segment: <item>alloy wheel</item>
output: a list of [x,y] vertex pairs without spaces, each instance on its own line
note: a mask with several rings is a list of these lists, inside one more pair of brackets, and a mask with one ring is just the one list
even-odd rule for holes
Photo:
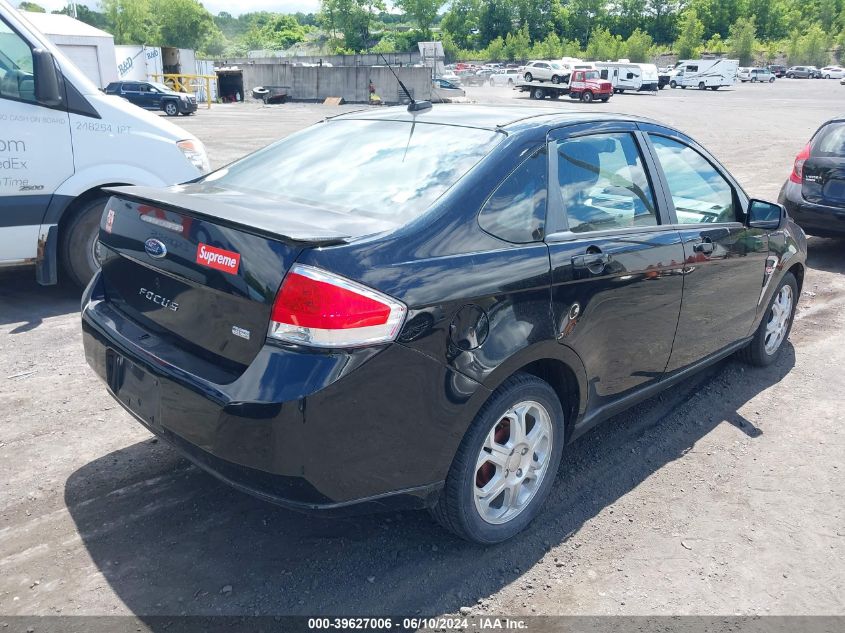
[[522,401],[510,408],[489,431],[477,458],[475,471],[474,492],[475,507],[479,515],[486,523],[503,524],[516,517],[530,504],[548,473],[554,432],[550,415],[544,406],[535,401]]
[[766,353],[771,356],[776,353],[783,341],[789,328],[789,324],[792,317],[794,300],[792,287],[788,284],[781,287],[770,309],[765,331],[764,346]]

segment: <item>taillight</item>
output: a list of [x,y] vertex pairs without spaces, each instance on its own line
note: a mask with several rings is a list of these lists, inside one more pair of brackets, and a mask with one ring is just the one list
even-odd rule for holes
[[364,346],[392,341],[399,332],[407,311],[406,306],[395,299],[352,281],[317,268],[296,264],[287,274],[274,302],[268,337],[288,342],[327,348]]
[[795,158],[793,170],[789,177],[791,181],[797,184],[802,184],[803,176],[803,168],[806,161],[810,156],[810,144],[808,143]]

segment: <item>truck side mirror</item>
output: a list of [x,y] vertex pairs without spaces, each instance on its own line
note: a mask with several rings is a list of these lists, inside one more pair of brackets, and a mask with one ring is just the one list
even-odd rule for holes
[[41,106],[54,107],[62,104],[61,78],[53,56],[48,50],[38,48],[32,51],[35,80],[35,94],[36,100]]
[[770,230],[780,229],[787,216],[787,213],[784,207],[779,204],[754,199],[750,201],[748,209],[747,222],[749,227]]

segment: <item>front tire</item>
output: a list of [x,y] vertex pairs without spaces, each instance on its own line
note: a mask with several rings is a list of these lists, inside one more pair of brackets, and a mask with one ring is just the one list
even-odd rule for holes
[[479,544],[488,545],[507,540],[526,528],[539,513],[552,487],[561,460],[564,437],[564,416],[560,401],[549,384],[533,375],[518,373],[503,383],[483,406],[461,442],[432,515],[445,528],[462,538]]
[[790,333],[798,300],[798,288],[796,280],[792,273],[787,272],[784,276],[768,305],[765,315],[748,346],[739,352],[743,360],[755,366],[766,366],[774,362],[778,357]]
[[533,79],[533,75],[529,72],[530,73],[525,73],[524,78],[525,81],[527,82],[531,82]]
[[704,90],[706,89],[706,85],[705,82],[700,82],[698,85],[699,90]]
[[591,103],[593,100],[593,94],[591,91],[587,90],[588,91],[584,91],[581,95],[581,101],[584,103]]
[[75,284],[81,288],[85,288],[90,280],[99,269],[99,264],[96,258],[95,251],[101,218],[109,197],[104,195],[84,202],[75,210],[62,231],[61,248],[61,259],[64,270]]
[[672,80],[669,84],[670,88],[675,89],[676,89],[678,85],[676,81]]
[[556,76],[558,75],[553,75],[551,78],[551,82],[554,84],[559,84],[560,82],[560,77]]
[[167,116],[172,117],[179,115],[178,107],[176,103],[172,101],[167,101],[164,106],[164,110]]

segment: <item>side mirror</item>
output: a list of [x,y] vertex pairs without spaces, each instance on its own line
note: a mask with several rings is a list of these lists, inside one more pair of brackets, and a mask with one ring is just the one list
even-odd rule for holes
[[41,105],[52,107],[61,105],[62,101],[61,79],[53,55],[45,49],[34,49],[32,54],[35,78],[35,91],[36,101]]
[[749,227],[770,230],[775,230],[780,228],[787,216],[785,208],[779,204],[754,199],[749,202],[747,217],[747,223]]

